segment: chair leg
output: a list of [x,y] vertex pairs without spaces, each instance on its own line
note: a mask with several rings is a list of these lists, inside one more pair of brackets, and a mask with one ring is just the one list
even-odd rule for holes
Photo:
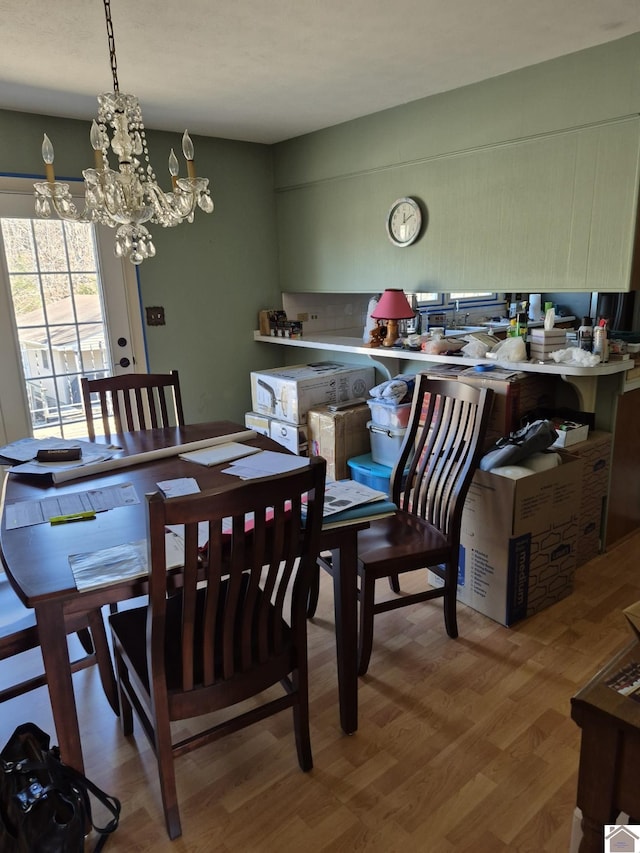
[[171,841],[178,837],[182,834],[176,786],[174,759],[171,741],[170,723],[168,719],[160,720],[156,717],[155,721],[156,755],[160,782],[161,794],[167,832]]
[[445,626],[448,636],[454,639],[458,637],[457,618],[457,566],[447,563],[446,570],[443,605],[444,612]]
[[394,574],[389,576],[388,581],[389,579],[389,584],[391,589],[394,593],[398,594],[400,593],[399,576],[398,574]]
[[358,675],[363,676],[367,671],[372,651],[374,612],[375,588],[375,578],[367,578],[366,569],[361,569],[360,574],[359,607],[360,613],[358,647]]
[[310,619],[315,615],[319,598],[320,572],[320,568],[318,564],[316,564],[310,584],[307,605],[307,618]]
[[110,705],[117,717],[119,714],[119,706],[116,680],[104,622],[101,610],[97,609],[89,612],[89,621],[98,670],[103,689]]
[[293,673],[292,682],[298,696],[298,700],[293,706],[293,715],[295,739],[299,765],[304,772],[310,771],[313,767],[313,762],[310,737],[309,720],[308,685],[308,679],[305,665],[304,670],[300,669]]
[[120,722],[123,735],[128,736],[133,733],[133,718],[132,707],[126,691],[123,687],[123,683],[127,684],[128,676],[127,668],[120,654],[115,650],[115,657],[118,685],[118,692],[120,715]]
[[81,628],[76,634],[85,652],[90,655],[94,653],[94,647],[91,636],[90,631],[86,628]]

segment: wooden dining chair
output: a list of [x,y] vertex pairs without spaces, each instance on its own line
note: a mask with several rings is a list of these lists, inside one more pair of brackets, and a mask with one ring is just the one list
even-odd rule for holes
[[98,394],[102,422],[105,435],[116,433],[175,425],[184,426],[184,417],[180,389],[178,371],[173,370],[168,374],[131,374],[93,379],[81,377],[82,396],[89,438],[95,439],[95,428],[92,395]]
[[[148,495],[148,538],[150,549],[149,605],[110,615],[124,734],[133,732],[133,707],[156,753],[167,832],[172,840],[181,834],[181,829],[173,758],[292,706],[299,767],[306,771],[312,768],[308,707],[306,608],[309,584],[319,552],[326,460],[314,457],[305,468],[255,481],[241,482],[210,491],[166,500],[159,494]],[[235,714],[174,743],[170,723],[231,707],[280,682],[285,692],[280,696],[237,709]],[[185,555],[177,592],[168,596],[168,577],[165,560],[165,526],[184,525]],[[204,550],[198,547],[198,525],[207,524],[208,544]]]
[[[87,614],[74,614],[66,617],[66,634],[77,634],[84,648],[84,654],[74,658],[71,664],[72,673],[93,665],[97,665],[102,685],[106,696],[115,713],[119,713],[116,684],[104,622],[100,610],[95,610]],[[0,575],[0,613],[3,617],[0,623],[0,661],[7,661],[22,653],[40,647],[40,639],[34,611],[24,607],[14,594],[5,575]],[[0,690],[0,704],[48,683],[43,672],[8,684]]]
[[[465,499],[475,470],[481,457],[490,413],[493,391],[468,385],[460,381],[429,379],[426,374],[417,374],[409,423],[391,479],[391,498],[399,508],[395,515],[370,522],[370,528],[358,532],[359,625],[358,671],[361,676],[367,672],[373,645],[374,615],[394,609],[442,597],[446,631],[451,638],[457,637],[456,599],[461,520]],[[400,594],[399,574],[428,568],[443,582],[442,586],[429,588],[412,594]],[[395,597],[375,601],[376,580],[387,577]]]

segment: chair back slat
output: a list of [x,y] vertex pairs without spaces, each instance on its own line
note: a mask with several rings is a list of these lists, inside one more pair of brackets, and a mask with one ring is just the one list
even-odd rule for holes
[[174,370],[167,374],[132,374],[94,379],[81,377],[82,394],[89,438],[95,438],[94,408],[93,397],[97,394],[104,435],[114,432],[122,432],[184,424],[184,416],[181,397],[178,372]]
[[[179,605],[182,655],[179,663],[181,692],[211,688],[230,681],[236,690],[243,679],[249,681],[262,668],[268,668],[273,659],[291,654],[293,632],[306,632],[306,602],[318,555],[326,463],[322,458],[312,458],[308,467],[273,477],[232,485],[219,489],[167,500],[157,493],[148,497],[150,564],[148,630],[152,633],[149,648],[149,670],[162,682],[166,676],[166,657],[170,658],[171,637],[165,636],[168,609]],[[185,568],[179,571],[178,593],[172,596],[165,566],[165,527],[185,524]],[[206,550],[198,546],[198,527],[204,524],[209,535]]]
[[454,531],[459,531],[459,524],[468,487],[482,452],[482,440],[489,417],[492,392],[457,381],[430,379],[424,374],[417,375],[409,423],[391,480],[393,500],[404,510],[424,518],[448,536]]

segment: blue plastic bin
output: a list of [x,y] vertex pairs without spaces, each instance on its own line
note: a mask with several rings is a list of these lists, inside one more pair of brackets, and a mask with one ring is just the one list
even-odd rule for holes
[[390,491],[390,479],[393,468],[382,465],[373,461],[371,453],[351,458],[347,461],[350,471],[351,479],[358,482],[383,492],[388,495]]

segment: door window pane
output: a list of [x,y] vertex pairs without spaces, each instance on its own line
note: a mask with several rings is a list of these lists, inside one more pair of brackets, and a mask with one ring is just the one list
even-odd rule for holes
[[2,218],[0,222],[10,280],[10,289],[34,436],[55,435],[67,437],[87,434],[80,388],[80,377],[85,373],[111,373],[111,369],[93,228],[90,224],[24,219]]

